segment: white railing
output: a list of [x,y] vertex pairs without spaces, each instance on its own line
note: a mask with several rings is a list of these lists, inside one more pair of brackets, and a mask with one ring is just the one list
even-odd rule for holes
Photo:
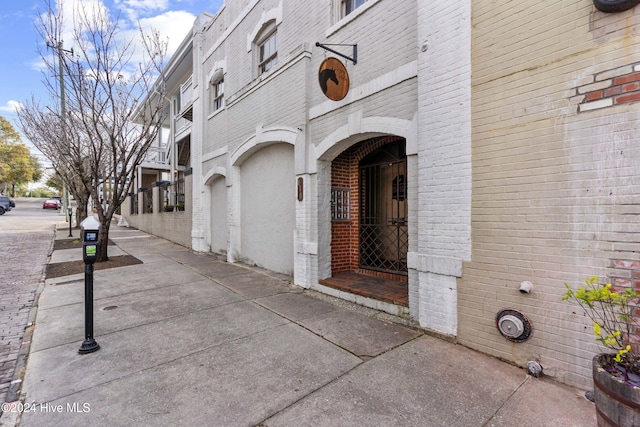
[[192,103],[193,99],[192,77],[189,77],[180,87],[180,106],[181,112],[183,111]]
[[148,150],[145,156],[145,162],[149,163],[166,164],[166,155],[165,157],[166,150],[165,146],[158,147],[152,146]]
[[175,130],[176,134],[180,133],[191,125],[191,121],[183,117],[183,113],[192,107],[193,97],[192,78],[191,76],[180,86],[179,99],[180,110],[175,118]]
[[186,128],[190,127],[191,123],[190,121],[182,117],[176,117],[175,124],[176,134],[178,134]]

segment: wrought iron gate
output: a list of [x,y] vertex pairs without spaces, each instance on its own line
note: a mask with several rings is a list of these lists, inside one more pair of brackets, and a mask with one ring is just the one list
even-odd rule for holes
[[[381,156],[373,156],[371,160],[379,162],[372,163],[362,160],[359,169],[359,267],[398,274],[407,274],[407,254],[408,248],[406,159],[403,148],[401,154],[391,161],[379,161]],[[385,150],[384,157],[389,156],[389,151]]]

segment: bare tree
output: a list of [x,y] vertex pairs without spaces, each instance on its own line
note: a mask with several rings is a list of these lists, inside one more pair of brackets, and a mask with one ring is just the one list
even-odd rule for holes
[[[87,207],[91,196],[90,186],[86,185],[91,183],[91,171],[86,168],[82,145],[89,143],[82,140],[74,130],[79,129],[67,120],[66,125],[69,129],[63,133],[60,117],[57,113],[39,104],[37,100],[32,98],[24,104],[24,108],[18,110],[18,117],[22,131],[50,161],[54,170],[60,177],[65,186],[74,197],[77,203],[76,216],[76,223],[78,224],[87,217],[88,211]],[[64,133],[65,137],[61,138]]]
[[[58,8],[49,0],[45,0],[46,11],[40,15],[38,29],[45,43],[57,50],[57,58],[52,58],[42,47],[41,56],[48,69],[45,83],[53,100],[59,101],[54,108],[43,107],[32,99],[18,114],[22,128],[32,141],[54,164],[61,176],[68,175],[64,182],[71,187],[74,183],[91,195],[101,227],[98,239],[99,254],[98,262],[108,260],[107,247],[109,228],[114,212],[126,199],[136,169],[158,136],[163,118],[162,98],[164,94],[164,85],[155,79],[160,75],[166,51],[166,43],[155,30],[148,34],[139,29],[139,39],[121,29],[120,17],[110,17],[107,11],[93,3],[81,2],[73,12],[73,28],[66,34],[62,12],[62,0],[58,1]],[[111,189],[104,201],[99,193],[100,187],[108,182]],[[38,126],[35,122],[52,115],[56,118],[48,121],[50,127]],[[64,36],[71,39],[68,51],[62,49]],[[57,64],[64,74],[64,79],[51,77],[60,75]]]

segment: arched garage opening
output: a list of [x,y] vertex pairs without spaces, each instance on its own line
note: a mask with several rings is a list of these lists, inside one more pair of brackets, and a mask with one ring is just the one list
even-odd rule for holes
[[240,210],[241,236],[241,260],[275,271],[288,274],[293,274],[295,215],[295,189],[294,146],[286,143],[274,143],[255,152],[241,164],[240,181],[241,185]]
[[209,184],[210,198],[210,230],[211,234],[210,239],[210,244],[211,252],[222,254],[227,254],[228,237],[227,204],[227,189],[225,177],[217,174]]

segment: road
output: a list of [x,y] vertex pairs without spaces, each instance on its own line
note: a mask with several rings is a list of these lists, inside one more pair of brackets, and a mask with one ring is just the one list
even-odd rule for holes
[[16,208],[0,216],[0,402],[6,402],[15,400],[22,368],[26,354],[25,338],[29,340],[29,334],[25,332],[30,321],[30,315],[35,302],[38,290],[44,279],[44,270],[48,257],[51,253],[56,224],[64,222],[66,218],[56,210],[42,210],[43,199],[16,198]]

